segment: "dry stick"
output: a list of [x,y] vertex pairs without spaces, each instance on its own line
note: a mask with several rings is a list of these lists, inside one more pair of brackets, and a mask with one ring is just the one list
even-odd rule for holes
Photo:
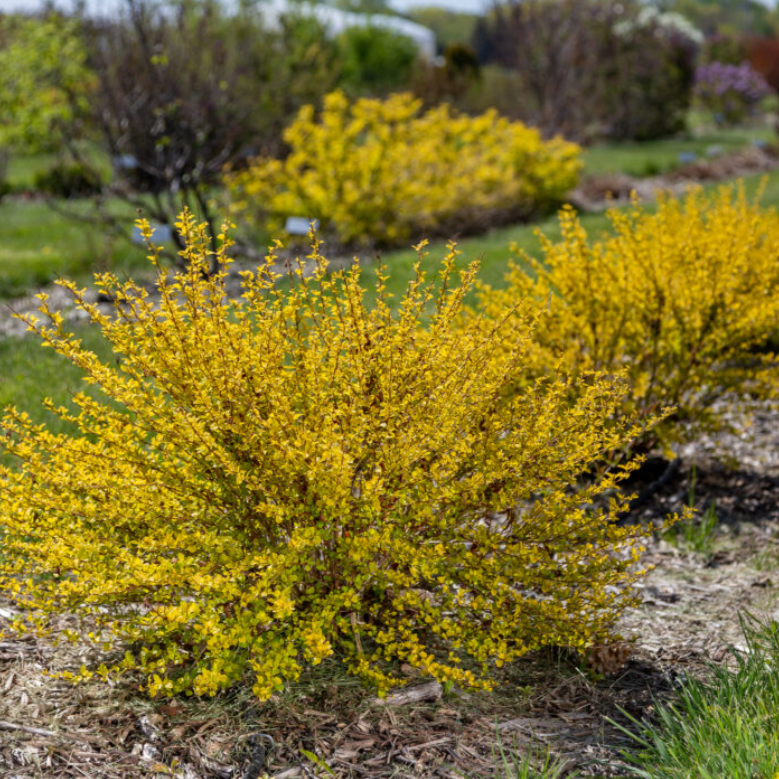
[[28,734],[54,738],[62,738],[87,744],[93,742],[93,737],[72,735],[64,733],[59,733],[44,729],[35,727],[27,726],[0,720],[0,730],[20,731]]
[[443,693],[443,686],[439,683],[434,681],[414,687],[403,689],[383,699],[378,698],[373,701],[373,705],[394,706],[398,706],[430,700],[435,700],[441,697]]

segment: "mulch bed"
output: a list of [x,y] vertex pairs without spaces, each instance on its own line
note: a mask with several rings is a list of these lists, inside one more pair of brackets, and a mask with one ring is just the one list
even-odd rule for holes
[[567,199],[581,211],[596,212],[615,206],[627,204],[633,195],[643,202],[654,200],[658,192],[666,192],[680,196],[693,185],[732,180],[740,177],[773,171],[779,168],[779,148],[772,146],[760,147],[750,147],[717,157],[699,160],[682,165],[671,171],[657,176],[636,178],[624,173],[597,174],[586,177]]
[[[619,751],[631,742],[611,721],[631,725],[623,711],[638,719],[649,716],[659,700],[667,699],[689,676],[706,674],[708,663],[728,660],[730,647],[742,645],[737,613],[745,609],[765,617],[777,611],[779,544],[779,412],[767,406],[746,421],[734,403],[731,418],[734,429],[716,436],[703,436],[683,450],[683,466],[638,512],[637,518],[649,523],[687,502],[694,466],[696,503],[703,507],[714,499],[720,521],[714,553],[706,558],[654,537],[645,557],[655,568],[642,583],[643,605],[625,615],[620,629],[625,637],[635,637],[627,663],[613,675],[594,675],[580,659],[554,649],[529,656],[505,669],[494,693],[449,692],[427,685],[428,698],[405,705],[378,704],[372,695],[326,662],[314,674],[265,704],[257,704],[245,688],[210,700],[182,699],[151,702],[130,685],[108,687],[92,683],[75,687],[46,675],[45,670],[80,665],[84,649],[70,643],[55,647],[45,640],[7,636],[0,640],[0,775],[6,779],[57,779],[174,776],[184,779],[255,779],[263,773],[282,779],[325,777],[330,769],[337,777],[505,777],[503,761],[537,748],[550,750],[580,776],[618,777],[626,775]],[[14,609],[11,603],[0,602],[0,630]],[[411,679],[411,689],[425,681]]]

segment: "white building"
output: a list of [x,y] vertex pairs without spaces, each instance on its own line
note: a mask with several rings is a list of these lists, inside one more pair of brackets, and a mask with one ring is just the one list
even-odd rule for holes
[[298,13],[302,15],[314,17],[330,35],[335,36],[349,28],[359,26],[381,28],[411,38],[416,43],[420,53],[429,58],[433,58],[436,53],[436,43],[435,34],[428,28],[404,18],[383,14],[364,14],[346,11],[324,3],[307,2],[298,0],[261,0],[257,4],[257,8],[263,15],[270,26],[277,24],[280,17],[290,13]]
[[[404,18],[383,14],[373,14],[369,15],[345,11],[324,3],[309,2],[305,0],[250,0],[271,26],[277,23],[280,16],[290,13],[297,13],[316,18],[329,33],[334,36],[351,27],[359,26],[385,29],[412,38],[423,55],[432,58],[436,52],[435,34],[429,29]],[[42,10],[48,5],[69,12],[75,7],[75,0],[54,0],[48,3],[44,0],[0,0],[0,12],[11,13],[15,12],[30,13]],[[123,0],[84,0],[85,12],[92,16],[114,17],[119,14],[124,6]],[[220,0],[226,8],[236,8],[242,0]],[[156,0],[161,5],[165,5],[160,0]]]

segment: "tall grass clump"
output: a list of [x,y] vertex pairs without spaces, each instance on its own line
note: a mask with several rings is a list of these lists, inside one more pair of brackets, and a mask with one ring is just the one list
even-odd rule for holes
[[779,726],[776,715],[779,704],[779,625],[775,622],[763,624],[752,616],[746,615],[741,618],[747,651],[731,650],[730,663],[711,666],[708,680],[690,679],[683,685],[674,703],[659,705],[650,723],[633,720],[630,733],[636,749],[624,751],[624,756],[631,766],[632,775],[648,779],[720,779],[773,779],[779,772]]
[[[53,409],[73,430],[54,434],[11,407],[2,420],[4,448],[18,459],[18,468],[0,467],[1,589],[12,594],[40,630],[56,615],[68,612],[77,624],[71,635],[120,652],[114,663],[83,671],[76,678],[141,671],[151,694],[212,694],[247,676],[260,700],[329,657],[384,691],[397,680],[393,671],[402,661],[443,682],[486,686],[492,668],[548,643],[583,648],[609,639],[616,618],[632,599],[639,549],[616,519],[625,501],[607,497],[633,466],[613,466],[599,479],[576,485],[589,465],[625,445],[651,421],[611,420],[625,398],[620,382],[592,375],[536,381],[522,393],[510,392],[529,357],[533,307],[510,305],[492,325],[460,323],[464,295],[473,284],[476,264],[457,275],[453,246],[431,281],[419,270],[396,307],[390,305],[384,270],[376,271],[377,302],[368,305],[359,267],[331,274],[316,242],[309,257],[316,270],[310,279],[300,269],[284,280],[273,272],[273,252],[256,272],[244,272],[241,297],[227,297],[224,271],[209,277],[211,236],[187,213],[178,222],[188,269],[168,278],[158,264],[158,304],[142,288],[108,274],[97,276],[97,287],[117,301],[114,316],[105,315],[68,282],[78,306],[111,344],[116,359],[102,360],[66,331],[60,314],[41,304],[47,319],[27,319],[42,341],[74,363],[101,396],[76,393],[70,406]],[[217,267],[228,268],[228,238],[218,235]]]

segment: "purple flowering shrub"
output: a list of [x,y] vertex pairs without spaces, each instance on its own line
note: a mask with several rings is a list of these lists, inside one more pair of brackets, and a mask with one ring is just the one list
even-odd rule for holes
[[736,65],[719,62],[711,62],[696,68],[694,90],[695,100],[700,107],[712,113],[718,122],[724,124],[735,124],[745,119],[758,105],[763,99],[773,92],[763,77],[746,62]]

